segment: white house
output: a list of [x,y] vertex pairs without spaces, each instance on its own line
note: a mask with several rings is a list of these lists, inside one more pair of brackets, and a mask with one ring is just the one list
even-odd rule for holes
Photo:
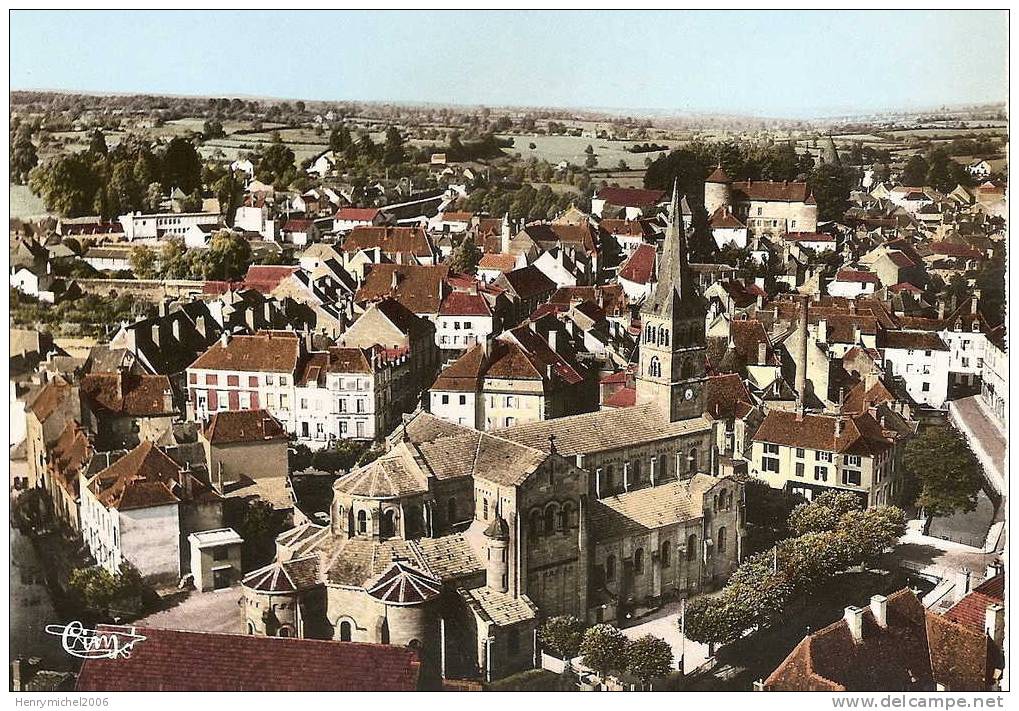
[[221,219],[220,213],[199,212],[195,213],[169,213],[143,214],[139,212],[134,212],[118,217],[119,221],[123,227],[126,241],[145,240],[160,240],[175,237],[183,237],[189,228],[195,225],[219,226]]
[[854,299],[863,296],[873,295],[881,285],[880,280],[877,275],[872,272],[848,269],[841,269],[828,286],[828,293],[832,296]]
[[263,206],[241,206],[236,209],[234,217],[234,227],[249,232],[255,232],[261,234],[266,241],[275,241],[278,236],[278,222],[270,217],[269,207]]
[[328,150],[314,158],[311,164],[306,171],[308,174],[323,178],[332,173],[336,164],[336,156],[332,150]]
[[834,251],[837,246],[836,236],[830,234],[814,232],[789,232],[782,236],[782,239],[799,247],[812,249],[815,253],[827,251]]
[[709,217],[709,224],[715,244],[720,250],[727,245],[732,245],[740,249],[746,248],[748,240],[748,227],[734,215],[729,205],[722,205]]
[[31,268],[23,266],[12,268],[10,275],[10,286],[20,292],[33,297],[45,303],[54,303],[56,298],[53,288],[54,278],[51,272],[51,266],[48,261],[43,269]]
[[121,248],[112,246],[91,246],[83,256],[82,260],[94,268],[101,271],[126,271],[131,269],[130,256],[130,249]]
[[382,212],[376,208],[359,208],[350,207],[339,209],[334,216],[333,221],[333,231],[337,233],[346,233],[357,227],[366,226],[372,226],[381,224],[383,220]]
[[937,333],[921,331],[883,331],[878,334],[877,346],[881,350],[886,367],[890,375],[903,378],[908,393],[917,402],[939,410],[944,407],[948,393],[950,362],[950,348]]
[[206,225],[192,224],[185,232],[183,236],[184,240],[184,244],[187,249],[196,249],[208,247],[212,236],[217,228],[213,225]]
[[470,228],[473,218],[473,213],[469,212],[450,211],[438,212],[434,217],[429,218],[428,223],[428,230],[432,232],[452,233],[457,234],[466,232]]
[[297,246],[304,246],[318,241],[320,237],[320,233],[314,221],[310,219],[288,219],[281,228],[281,237],[284,242],[289,242]]
[[452,291],[447,294],[440,305],[435,334],[436,344],[442,351],[462,351],[478,343],[483,342],[499,330],[499,321],[483,295],[476,289],[469,291]]
[[1007,431],[1008,423],[1008,357],[1004,347],[1004,341],[999,332],[986,340],[981,367],[981,398],[986,407],[994,416],[1002,430]]
[[992,167],[988,161],[981,159],[977,159],[968,165],[966,169],[969,174],[975,178],[983,179],[989,176],[993,172]]

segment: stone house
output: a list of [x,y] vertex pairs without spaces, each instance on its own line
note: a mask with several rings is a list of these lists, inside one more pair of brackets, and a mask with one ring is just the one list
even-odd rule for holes
[[89,373],[80,382],[82,424],[95,436],[96,446],[104,450],[130,448],[142,441],[167,442],[170,435],[173,421],[180,416],[174,404],[170,380],[166,375],[135,374],[123,368],[114,373]]

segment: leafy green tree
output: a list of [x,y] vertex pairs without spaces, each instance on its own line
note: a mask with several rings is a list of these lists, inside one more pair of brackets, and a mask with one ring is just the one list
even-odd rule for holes
[[537,631],[539,639],[545,649],[551,654],[561,659],[572,659],[578,655],[584,635],[585,627],[582,621],[574,616],[565,615],[548,618]]
[[91,213],[98,187],[98,181],[85,154],[72,154],[57,157],[42,165],[37,166],[30,174],[29,185],[33,192],[42,198],[48,210],[64,216],[73,217],[85,215]]
[[952,428],[945,426],[930,426],[907,443],[903,458],[903,472],[905,476],[903,494],[906,498],[903,503],[917,505],[926,513],[928,521],[939,516],[949,516],[958,511],[969,512],[975,509],[979,492],[983,484],[983,474],[982,467],[963,436]]
[[857,183],[855,172],[852,169],[832,164],[820,164],[810,174],[807,181],[817,206],[819,220],[830,220],[841,221],[849,207],[849,194]]
[[202,134],[205,140],[216,139],[226,136],[222,122],[217,119],[209,119],[204,122]]
[[383,163],[390,166],[397,165],[404,162],[406,157],[403,138],[399,130],[394,126],[388,126],[385,136],[385,141],[383,149]]
[[926,160],[922,155],[918,153],[910,157],[905,166],[901,175],[901,183],[907,186],[918,187],[925,185],[927,176],[929,170],[929,166]]
[[272,143],[264,152],[259,159],[256,169],[258,179],[281,188],[287,187],[296,176],[296,172],[294,163],[295,157],[293,151],[281,141],[277,140]]
[[339,124],[332,129],[329,140],[329,148],[338,156],[346,152],[353,143],[349,131],[344,124]]
[[97,128],[92,132],[88,149],[89,153],[95,156],[103,155],[104,156],[108,154],[109,150],[104,135],[101,130]]
[[449,267],[452,272],[463,274],[472,274],[476,272],[478,264],[482,255],[481,251],[475,243],[473,236],[467,235],[453,251],[450,256]]
[[246,558],[246,568],[250,565],[260,565],[272,558],[275,550],[275,537],[283,530],[284,520],[282,512],[275,510],[270,503],[260,499],[252,499],[247,502],[241,514],[238,526],[238,532],[244,540],[243,550]]
[[649,634],[629,642],[625,649],[626,671],[641,681],[645,685],[656,679],[662,678],[674,671],[674,657],[671,646],[663,639]]
[[132,249],[129,259],[131,269],[137,278],[142,279],[152,279],[157,277],[159,273],[157,262],[157,256],[154,249],[143,246],[139,246]]
[[201,187],[201,160],[193,144],[187,139],[180,137],[174,137],[168,144],[162,159],[162,183],[170,188],[177,187],[185,193],[190,193]]
[[771,549],[778,541],[792,535],[788,522],[790,514],[796,506],[804,501],[802,496],[780,489],[775,489],[759,478],[747,476],[740,477],[745,493],[745,519],[746,533],[743,540],[744,550],[747,555]]
[[622,668],[625,663],[625,652],[627,641],[626,637],[616,628],[607,624],[597,624],[584,632],[579,651],[583,658],[583,663],[598,673],[604,679],[609,670]]
[[235,281],[243,277],[251,263],[252,259],[250,244],[242,237],[235,233],[227,231],[220,231],[213,234],[205,254],[204,264],[202,268],[202,275],[205,279]]
[[10,134],[10,173],[12,182],[19,184],[27,183],[31,171],[38,163],[38,158],[35,146],[32,141],[32,130],[29,124],[22,122]]
[[806,534],[834,530],[843,516],[848,513],[862,508],[861,498],[853,492],[829,490],[818,495],[810,502],[803,503],[795,507],[789,515],[789,526],[796,536],[800,536]]

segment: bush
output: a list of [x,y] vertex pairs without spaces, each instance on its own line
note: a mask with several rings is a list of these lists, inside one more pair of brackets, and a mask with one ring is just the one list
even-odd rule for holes
[[539,640],[549,653],[561,659],[571,659],[577,656],[584,636],[584,623],[576,617],[567,615],[550,618],[544,622],[538,632]]

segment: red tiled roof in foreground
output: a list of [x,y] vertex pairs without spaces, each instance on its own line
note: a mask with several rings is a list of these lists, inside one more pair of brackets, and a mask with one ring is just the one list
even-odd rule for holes
[[656,279],[656,251],[654,246],[645,243],[638,246],[622,266],[619,272],[619,278],[638,284],[649,284]]
[[145,637],[134,646],[128,658],[86,660],[77,679],[76,691],[412,691],[418,689],[420,663],[414,650],[403,646],[169,630],[141,627],[124,627],[101,625],[100,631],[132,633]]
[[1000,574],[986,580],[965,596],[945,613],[945,617],[950,620],[979,631],[983,631],[985,627],[986,612],[988,605],[996,603],[1000,604],[1004,603],[1004,575]]
[[624,386],[605,399],[603,403],[603,407],[614,408],[622,408],[631,407],[636,404],[636,388]]

